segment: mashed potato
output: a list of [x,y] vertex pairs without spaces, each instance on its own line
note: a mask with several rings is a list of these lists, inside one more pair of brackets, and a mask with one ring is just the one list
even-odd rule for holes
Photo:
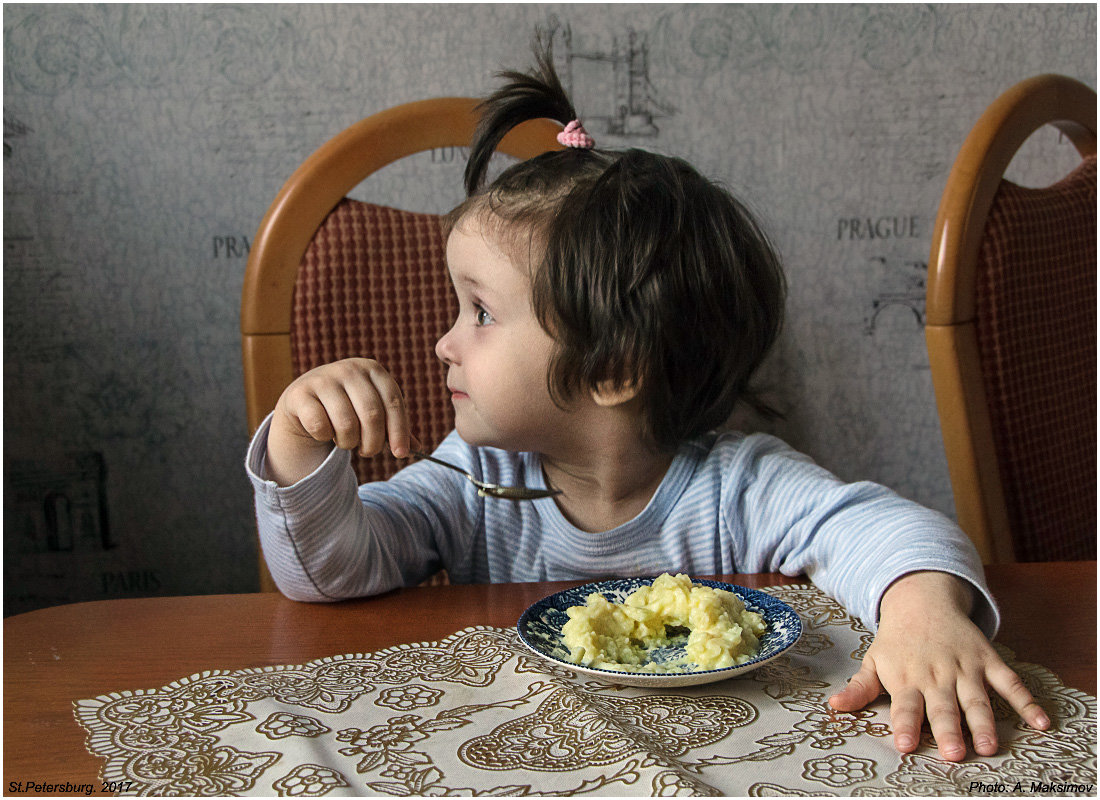
[[[758,639],[766,629],[761,614],[746,610],[742,601],[733,593],[692,583],[687,575],[672,576],[666,573],[631,593],[622,604],[612,603],[596,592],[588,596],[585,605],[567,608],[568,621],[563,625],[563,643],[570,649],[570,660],[575,663],[602,669],[630,672],[686,672],[730,667],[750,660],[759,649]],[[650,650],[682,643],[685,628],[688,632],[684,657],[659,663],[650,660]]]

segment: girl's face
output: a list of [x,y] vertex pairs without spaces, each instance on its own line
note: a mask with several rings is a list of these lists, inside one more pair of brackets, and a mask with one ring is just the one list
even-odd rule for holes
[[459,301],[459,314],[453,326],[436,344],[435,353],[447,366],[447,386],[452,396],[459,436],[474,446],[489,446],[516,451],[547,451],[556,438],[568,434],[570,416],[551,400],[547,386],[548,366],[554,343],[533,314],[527,264],[515,264],[475,212],[462,219],[449,236],[446,251],[448,269]]

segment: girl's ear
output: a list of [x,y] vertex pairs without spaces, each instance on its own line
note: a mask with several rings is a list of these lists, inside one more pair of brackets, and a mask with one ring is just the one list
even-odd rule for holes
[[640,389],[633,379],[620,384],[610,380],[600,381],[592,393],[593,399],[598,406],[605,407],[612,407],[625,404],[635,399]]

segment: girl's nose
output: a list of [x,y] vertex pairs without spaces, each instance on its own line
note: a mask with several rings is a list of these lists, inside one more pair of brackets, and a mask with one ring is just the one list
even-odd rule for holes
[[449,366],[453,365],[457,360],[455,342],[454,328],[452,327],[438,340],[435,346],[435,352],[438,358],[445,364]]

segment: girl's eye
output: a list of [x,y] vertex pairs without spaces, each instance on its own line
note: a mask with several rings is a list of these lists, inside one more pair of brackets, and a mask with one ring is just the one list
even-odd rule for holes
[[490,324],[494,321],[490,313],[480,306],[475,304],[476,320],[477,326],[484,326]]

